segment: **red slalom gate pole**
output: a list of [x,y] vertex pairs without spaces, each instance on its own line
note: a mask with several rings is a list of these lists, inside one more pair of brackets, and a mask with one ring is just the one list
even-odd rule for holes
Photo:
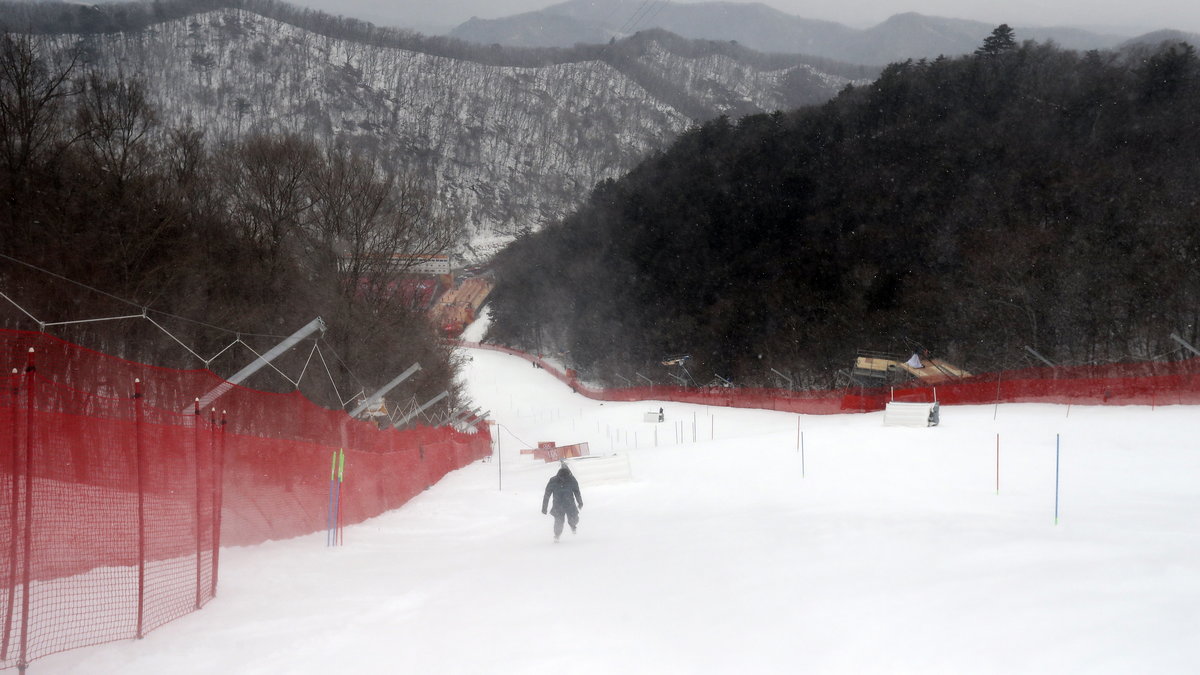
[[1061,438],[1059,434],[1056,434],[1056,451],[1055,474],[1055,489],[1054,524],[1057,526],[1059,522],[1059,495],[1060,473],[1060,442]]
[[998,495],[1000,491],[1000,437],[998,432],[996,435],[996,494]]
[[802,478],[806,478],[805,457],[804,433],[805,432],[801,431],[800,438],[801,461],[802,465]]

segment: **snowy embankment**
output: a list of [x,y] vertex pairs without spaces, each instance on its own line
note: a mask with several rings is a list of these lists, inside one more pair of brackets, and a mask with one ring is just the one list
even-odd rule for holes
[[[223,552],[219,596],[204,609],[133,641],[68,652],[33,663],[30,673],[517,673],[1191,673],[1200,657],[1200,445],[1196,407],[1073,407],[1027,404],[942,408],[941,427],[920,429],[882,427],[882,413],[814,416],[661,403],[599,403],[575,395],[562,383],[514,356],[476,350],[466,370],[469,393],[496,421],[501,461],[480,461],[450,475],[401,509],[345,530],[345,547],[328,550],[323,533]],[[553,545],[550,518],[539,513],[543,486],[555,469],[520,454],[520,448],[551,439],[560,444],[588,441],[594,452],[627,452],[634,478],[621,483],[585,486],[579,534]],[[1055,524],[1056,437],[1061,438],[1059,522]],[[643,412],[665,408],[665,423],[644,423]]]

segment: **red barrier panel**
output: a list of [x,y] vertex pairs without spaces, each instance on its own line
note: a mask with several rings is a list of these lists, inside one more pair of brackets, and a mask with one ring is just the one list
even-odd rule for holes
[[[1182,361],[1048,369],[1034,369],[985,374],[958,382],[931,387],[895,389],[895,400],[939,401],[948,405],[1026,402],[1091,405],[1200,405],[1200,358]],[[872,394],[876,399],[886,401],[891,392],[877,390]]]
[[[345,448],[345,480],[341,488],[341,524],[353,524],[396,508],[448,473],[491,452],[488,433],[467,434],[445,429],[386,430],[312,404],[298,394],[271,394],[230,386],[209,372],[162,369],[114,358],[37,333],[0,331],[0,572],[0,669],[27,664],[34,659],[69,649],[138,636],[203,606],[216,595],[220,545],[246,545],[321,531],[329,525],[329,463],[334,450]],[[219,391],[206,410],[197,410],[196,398]]]
[[948,384],[894,388],[857,388],[834,390],[790,392],[785,390],[728,388],[704,389],[663,386],[604,389],[591,388],[579,382],[573,371],[562,371],[544,359],[509,348],[495,345],[457,341],[460,346],[508,353],[532,361],[586,397],[606,401],[630,401],[656,400],[717,406],[764,409],[806,414],[827,414],[883,410],[888,400],[932,402],[936,400],[946,405],[1009,402],[1032,402],[1099,405],[1141,405],[1200,404],[1200,358],[1169,362],[1153,362],[1053,368],[1037,368],[984,374]]

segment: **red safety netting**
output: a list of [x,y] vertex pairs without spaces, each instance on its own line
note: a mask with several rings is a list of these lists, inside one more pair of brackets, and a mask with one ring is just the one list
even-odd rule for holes
[[[217,591],[220,545],[244,545],[316,532],[335,526],[357,523],[401,505],[449,472],[490,453],[488,433],[467,434],[445,429],[386,430],[312,404],[298,394],[271,394],[229,385],[209,372],[162,369],[114,358],[37,333],[0,331],[0,566],[0,670],[65,650],[140,635],[203,606]],[[345,455],[343,482],[330,483],[331,457],[341,448]],[[331,522],[330,494],[338,495],[338,517]]]
[[933,402],[954,405],[1026,402],[1090,405],[1200,405],[1200,358],[1179,361],[1131,363],[1051,368],[1036,368],[983,374],[958,381],[929,386],[919,386],[855,391],[847,394],[846,408],[864,410],[882,410],[888,400]]
[[543,358],[501,346],[459,341],[462,346],[512,354],[533,362],[581,394],[595,400],[614,401],[658,400],[718,406],[763,409],[808,414],[826,414],[883,410],[888,400],[939,402],[947,405],[1028,402],[1105,405],[1135,405],[1200,404],[1200,358],[1168,362],[1151,362],[1052,368],[1035,368],[984,374],[933,386],[916,384],[897,388],[855,388],[795,392],[777,389],[717,388],[690,388],[671,386],[653,386],[611,389],[592,388],[580,383],[574,371],[561,369]]

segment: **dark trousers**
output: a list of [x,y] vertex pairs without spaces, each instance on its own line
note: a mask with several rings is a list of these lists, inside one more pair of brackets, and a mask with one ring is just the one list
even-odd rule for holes
[[563,531],[564,519],[568,522],[573,531],[576,527],[579,520],[579,515],[577,509],[572,509],[568,511],[556,507],[551,510],[551,513],[554,517],[554,534],[557,539]]

